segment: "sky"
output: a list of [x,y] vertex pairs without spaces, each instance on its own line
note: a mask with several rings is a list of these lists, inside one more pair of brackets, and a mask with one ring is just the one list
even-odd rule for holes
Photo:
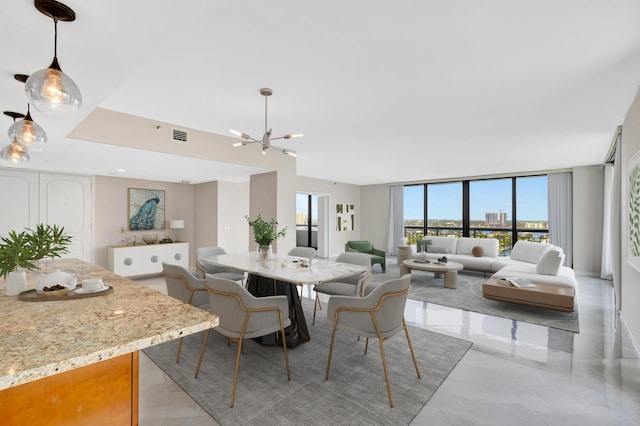
[[[476,181],[470,182],[470,220],[484,220],[487,212],[499,213],[501,210],[507,213],[507,220],[511,220],[511,178]],[[518,221],[527,220],[531,221],[542,220],[546,221],[548,217],[547,186],[547,176],[537,176],[517,179],[517,204]],[[462,182],[429,185],[429,219],[462,219]],[[423,185],[405,186],[404,197],[404,219],[423,219]]]

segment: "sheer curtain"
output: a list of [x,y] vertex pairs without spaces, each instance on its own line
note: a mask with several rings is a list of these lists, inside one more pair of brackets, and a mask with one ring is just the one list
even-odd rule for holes
[[621,272],[621,223],[620,208],[621,198],[620,135],[618,132],[614,155],[605,166],[604,206],[603,219],[603,239],[601,269],[601,278],[611,280],[613,280],[616,310],[620,310],[621,294],[620,276]]
[[397,248],[400,243],[400,240],[404,237],[403,220],[403,203],[404,185],[392,185],[390,188],[390,210],[389,233],[387,253],[391,255],[397,255]]
[[553,173],[548,175],[548,195],[549,225],[550,243],[562,248],[565,254],[565,266],[573,267],[572,256],[572,174],[568,172],[564,173]]

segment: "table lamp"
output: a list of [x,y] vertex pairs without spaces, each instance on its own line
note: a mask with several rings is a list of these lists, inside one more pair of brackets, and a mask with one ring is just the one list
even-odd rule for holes
[[[170,228],[173,229],[183,229],[184,227],[184,220],[171,220],[170,223]],[[176,234],[174,240],[176,242],[178,242],[177,237],[177,232],[174,234]]]

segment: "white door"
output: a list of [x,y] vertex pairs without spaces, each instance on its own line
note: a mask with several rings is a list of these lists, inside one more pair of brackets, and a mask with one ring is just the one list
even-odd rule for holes
[[0,207],[0,236],[5,236],[9,231],[14,230],[18,233],[26,228],[34,229],[37,224],[39,212],[38,205],[39,183],[38,174],[33,172],[14,170],[0,170],[0,200],[2,200],[2,207]]
[[69,253],[63,256],[67,258],[78,258],[93,264],[92,252],[93,242],[92,220],[93,216],[92,208],[93,204],[92,177],[41,173],[40,180],[39,222],[63,226],[68,235],[72,236],[72,243]]

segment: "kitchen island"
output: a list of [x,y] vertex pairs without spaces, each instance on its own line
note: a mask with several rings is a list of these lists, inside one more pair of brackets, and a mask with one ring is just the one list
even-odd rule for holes
[[[114,425],[138,423],[138,350],[217,326],[217,317],[101,268],[76,259],[51,260],[43,267],[46,272],[57,270],[78,274],[78,284],[83,278],[100,277],[114,291],[95,297],[68,300],[36,302],[19,300],[19,296],[6,296],[6,283],[0,279],[0,412],[5,424],[53,424]],[[29,288],[34,289],[36,273],[28,273]]]

